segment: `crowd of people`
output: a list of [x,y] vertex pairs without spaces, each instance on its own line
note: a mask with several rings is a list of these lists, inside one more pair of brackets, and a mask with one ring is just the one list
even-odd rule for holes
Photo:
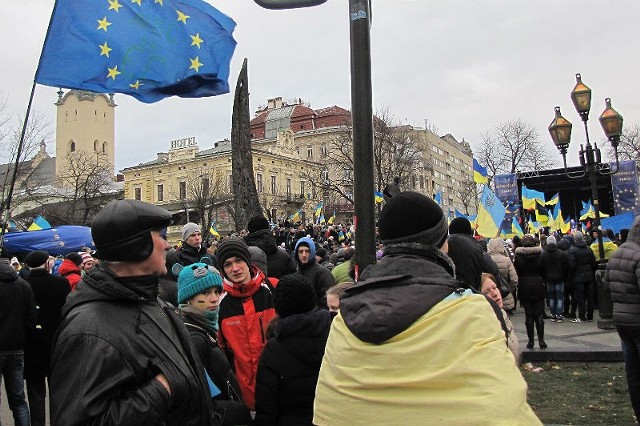
[[[246,229],[212,242],[203,241],[200,225],[190,222],[183,226],[180,247],[170,247],[165,238],[172,214],[162,208],[134,200],[112,201],[97,214],[91,228],[96,251],[85,250],[56,259],[41,250],[29,253],[20,264],[17,258],[0,260],[0,359],[9,405],[17,425],[45,425],[45,389],[49,384],[50,424],[282,425],[423,424],[425,419],[452,424],[541,424],[526,400],[526,385],[519,370],[521,349],[510,318],[518,308],[524,310],[528,350],[547,348],[544,338],[545,319],[578,323],[594,320],[596,262],[589,235],[546,232],[510,239],[478,239],[469,221],[461,217],[448,222],[440,207],[431,199],[415,192],[401,192],[388,199],[378,218],[378,260],[355,277],[354,227],[350,223],[326,226],[285,223],[274,227],[264,216],[251,217]],[[614,318],[622,339],[625,359],[637,364],[627,373],[635,413],[640,415],[640,318],[639,261],[640,225],[636,219],[628,241],[610,255]]]

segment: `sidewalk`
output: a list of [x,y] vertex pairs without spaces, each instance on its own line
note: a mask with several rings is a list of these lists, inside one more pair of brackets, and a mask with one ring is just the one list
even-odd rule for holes
[[537,333],[535,337],[535,347],[531,350],[525,348],[528,340],[524,323],[524,310],[519,307],[511,318],[519,340],[524,362],[564,361],[607,362],[622,362],[623,358],[618,333],[614,330],[604,330],[597,328],[597,310],[595,313],[593,322],[572,323],[570,319],[566,319],[561,323],[553,322],[549,319],[545,319],[545,338],[548,348],[544,350],[539,349]]

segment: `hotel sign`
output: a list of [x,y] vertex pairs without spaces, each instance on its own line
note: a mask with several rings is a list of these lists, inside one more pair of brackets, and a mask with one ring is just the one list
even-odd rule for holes
[[196,139],[195,137],[190,137],[188,138],[184,138],[170,141],[170,149],[173,150],[186,148],[190,147],[197,146]]

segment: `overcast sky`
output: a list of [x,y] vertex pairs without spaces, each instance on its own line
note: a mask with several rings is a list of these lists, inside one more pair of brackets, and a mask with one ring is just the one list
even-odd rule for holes
[[[554,149],[546,128],[554,117],[553,107],[560,104],[564,116],[575,124],[568,163],[577,163],[577,147],[585,137],[569,96],[575,82],[575,73],[580,72],[593,93],[590,129],[593,142],[605,139],[596,118],[604,109],[604,97],[612,97],[613,106],[624,116],[626,126],[640,122],[640,94],[638,88],[640,25],[640,0],[540,0],[532,1],[496,0],[373,0],[372,55],[374,110],[386,106],[398,120],[416,126],[435,125],[441,135],[448,133],[475,146],[498,124],[519,118],[536,128],[559,166],[561,158]],[[285,99],[301,98],[315,109],[335,105],[350,108],[349,30],[348,0],[331,0],[319,7],[285,11],[266,11],[250,0],[207,0],[236,21],[235,39],[238,43],[231,65],[230,85],[233,91],[243,58],[249,59],[249,84],[252,113],[269,98],[281,96]],[[200,99],[171,98],[147,105],[125,95],[116,95],[116,170],[154,159],[157,152],[168,151],[170,140],[195,136],[201,149],[210,148],[215,141],[230,137],[230,129],[233,94]],[[6,112],[20,114],[25,111],[53,3],[48,0],[2,1],[0,17],[0,94],[8,101]],[[33,108],[55,122],[56,88],[37,85]]]

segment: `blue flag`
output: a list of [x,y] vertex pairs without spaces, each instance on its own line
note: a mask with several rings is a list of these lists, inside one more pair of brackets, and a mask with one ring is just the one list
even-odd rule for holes
[[45,85],[105,93],[123,93],[133,96],[142,102],[151,103],[170,96],[190,97],[195,98],[229,93],[229,65],[236,43],[232,36],[236,23],[203,0],[57,0],[36,74],[36,82]]

